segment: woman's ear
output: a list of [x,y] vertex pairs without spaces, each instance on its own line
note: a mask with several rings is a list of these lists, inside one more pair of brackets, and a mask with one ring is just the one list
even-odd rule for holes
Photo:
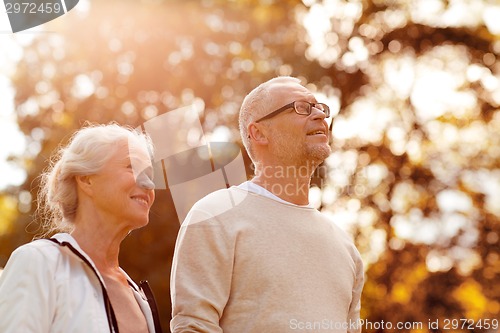
[[256,123],[250,123],[248,126],[248,131],[249,139],[253,140],[257,145],[267,145],[268,143],[267,132],[266,134],[265,128],[263,128],[260,124]]
[[76,183],[78,188],[89,196],[92,195],[92,185],[93,183],[90,175],[78,175],[80,176],[75,176]]

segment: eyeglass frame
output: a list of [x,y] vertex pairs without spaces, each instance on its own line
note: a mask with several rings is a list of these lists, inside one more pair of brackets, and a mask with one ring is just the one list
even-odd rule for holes
[[[324,106],[325,110],[324,111],[317,108],[319,110],[323,112],[326,116],[325,118],[329,118],[330,116],[330,110],[329,106],[324,103],[313,103],[305,101],[294,101],[274,111],[259,119],[253,122],[257,123],[263,120],[271,118],[288,109],[293,108],[294,112],[300,115],[310,115],[312,112],[312,108],[315,107],[316,109],[316,105],[320,105]],[[310,105],[309,113],[305,114],[297,112],[295,105],[296,102],[301,102],[306,103]]]

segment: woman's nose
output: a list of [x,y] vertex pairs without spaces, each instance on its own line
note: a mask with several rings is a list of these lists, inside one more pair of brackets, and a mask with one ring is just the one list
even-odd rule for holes
[[151,190],[155,188],[155,185],[151,178],[144,172],[141,172],[138,176],[136,180],[136,182],[139,186],[140,187],[149,190]]

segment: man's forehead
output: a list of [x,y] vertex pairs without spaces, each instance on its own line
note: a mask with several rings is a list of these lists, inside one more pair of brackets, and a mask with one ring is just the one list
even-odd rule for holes
[[295,88],[302,88],[306,89],[298,82],[289,80],[287,81],[279,81],[271,82],[269,86],[270,90],[276,89]]
[[297,82],[292,82],[283,82],[272,84],[274,85],[270,87],[269,92],[273,97],[277,97],[288,98],[293,95],[309,98],[314,96],[309,90]]

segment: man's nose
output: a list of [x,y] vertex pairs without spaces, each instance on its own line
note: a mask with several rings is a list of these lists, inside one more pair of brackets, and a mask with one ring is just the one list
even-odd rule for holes
[[315,118],[315,119],[319,118],[324,119],[326,118],[326,116],[325,112],[313,106],[311,108],[311,117]]

